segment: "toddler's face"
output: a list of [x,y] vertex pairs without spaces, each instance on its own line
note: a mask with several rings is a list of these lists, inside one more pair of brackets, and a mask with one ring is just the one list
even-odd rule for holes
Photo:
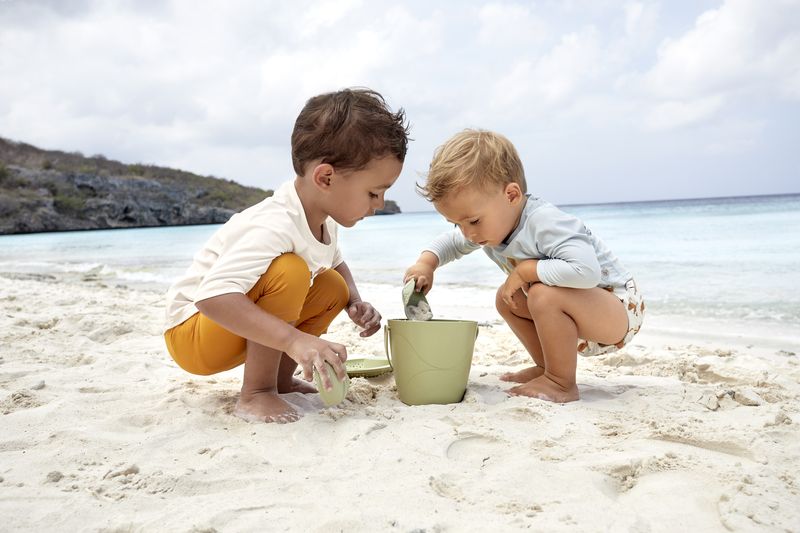
[[330,215],[337,223],[345,227],[351,227],[367,216],[374,214],[375,210],[383,208],[385,192],[392,186],[399,176],[402,169],[402,163],[394,156],[371,160],[362,170],[340,172],[332,179]]
[[449,195],[434,203],[435,208],[450,222],[456,224],[468,240],[482,246],[496,246],[502,243],[514,229],[518,223],[524,196],[517,184],[509,184],[504,187],[499,187],[486,191],[474,188],[464,188]]

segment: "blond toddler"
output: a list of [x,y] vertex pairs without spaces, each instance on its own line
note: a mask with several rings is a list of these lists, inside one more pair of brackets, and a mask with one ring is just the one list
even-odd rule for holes
[[614,351],[628,343],[640,328],[644,312],[644,305],[633,277],[603,242],[577,218],[528,193],[522,164],[515,148],[503,135],[483,130],[465,130],[450,139],[436,150],[424,185],[419,190],[456,229],[438,236],[405,273],[405,280],[416,279],[416,289],[427,293],[433,286],[434,270],[480,248],[509,276],[497,291],[496,308],[529,353],[534,364],[522,370],[504,374],[500,379],[520,383],[508,391],[513,395],[523,395],[560,403],[579,400],[579,391],[576,382],[577,353],[592,355]]

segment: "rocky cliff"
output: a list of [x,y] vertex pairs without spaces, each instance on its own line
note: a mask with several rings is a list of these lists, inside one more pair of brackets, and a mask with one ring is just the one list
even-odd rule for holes
[[401,213],[401,209],[397,203],[391,200],[385,200],[385,204],[383,209],[376,210],[375,215],[384,215],[397,214]]
[[140,164],[128,165],[99,156],[85,157],[81,154],[42,150],[32,146],[0,138],[0,234],[89,229],[220,223],[225,222],[233,213],[261,200],[273,192],[239,185],[233,182],[168,168]]
[[[128,165],[99,156],[86,157],[81,154],[43,150],[30,145],[0,138],[0,234],[89,229],[223,223],[233,214],[271,195],[273,191],[243,186],[231,181],[158,166],[136,164]],[[387,214],[400,211],[395,202],[387,201],[383,212]]]

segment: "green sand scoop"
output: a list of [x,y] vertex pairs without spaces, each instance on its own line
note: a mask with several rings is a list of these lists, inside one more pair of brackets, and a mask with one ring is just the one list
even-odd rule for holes
[[428,321],[433,318],[430,306],[424,294],[415,290],[416,284],[416,280],[412,277],[404,286],[402,292],[402,296],[405,314],[407,319],[411,320]]
[[412,278],[404,285],[402,294],[406,320],[389,320],[384,329],[385,352],[393,369],[398,395],[401,401],[409,405],[442,404],[461,402],[465,393],[478,329],[476,321],[458,320],[434,320],[430,307],[424,294],[415,290],[416,280]]
[[314,380],[321,398],[326,406],[333,406],[343,401],[349,389],[350,382],[349,378],[346,374],[344,380],[339,380],[332,366],[328,362],[324,362],[325,366],[333,388],[326,390],[320,377],[319,373],[315,367],[313,372],[314,376]]

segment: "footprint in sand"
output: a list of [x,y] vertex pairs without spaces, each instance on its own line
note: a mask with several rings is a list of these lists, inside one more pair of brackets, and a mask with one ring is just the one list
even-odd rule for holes
[[87,336],[90,339],[95,342],[103,344],[109,344],[115,341],[120,337],[134,331],[134,328],[127,323],[123,322],[118,322],[108,325],[103,324],[98,328],[90,332]]
[[144,414],[136,414],[134,415],[120,418],[119,421],[123,424],[136,428],[143,429],[155,425],[157,421],[156,417],[152,415]]
[[508,394],[498,386],[481,384],[480,383],[470,382],[463,401],[468,404],[476,404],[495,405],[505,401],[509,398]]
[[509,415],[516,420],[528,423],[538,422],[542,420],[543,416],[540,411],[530,406],[524,405],[515,405],[505,409],[502,411],[504,415]]
[[651,474],[674,470],[680,467],[680,461],[675,454],[669,452],[661,456],[653,456],[642,459],[637,459],[614,464],[615,463],[605,465],[598,470],[606,474],[613,484],[614,491],[617,493],[623,493],[632,489],[639,481],[641,477]]
[[732,442],[725,442],[696,439],[679,435],[663,434],[652,436],[651,439],[674,443],[693,447],[717,453],[746,459],[752,461],[756,461],[752,451],[742,446]]
[[491,456],[499,452],[504,445],[504,441],[498,439],[487,435],[464,433],[450,443],[447,447],[445,454],[451,460],[483,463],[489,460]]
[[204,412],[209,413],[223,411],[228,414],[232,413],[238,398],[238,391],[233,390],[227,391],[211,389],[210,385],[206,386],[193,382],[188,382],[183,385],[182,390],[178,396],[181,402],[188,407],[200,409]]
[[451,475],[445,474],[437,477],[430,476],[429,481],[429,485],[433,490],[439,496],[457,501],[462,501],[464,497],[463,493],[459,487],[461,483]]
[[594,386],[587,386],[583,385],[579,387],[581,401],[597,401],[617,399],[621,395],[634,387],[631,386],[600,387]]

